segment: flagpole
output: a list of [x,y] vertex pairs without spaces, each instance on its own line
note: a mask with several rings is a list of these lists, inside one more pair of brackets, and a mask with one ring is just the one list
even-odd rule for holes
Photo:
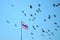
[[[22,25],[21,27],[21,40],[22,40]],[[22,22],[22,21],[21,20],[21,22]]]

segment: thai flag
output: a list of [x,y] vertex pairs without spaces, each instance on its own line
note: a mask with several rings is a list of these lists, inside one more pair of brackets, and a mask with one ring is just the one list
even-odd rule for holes
[[22,21],[21,20],[22,28],[25,28],[23,29],[28,30],[28,28],[27,24],[26,24]]

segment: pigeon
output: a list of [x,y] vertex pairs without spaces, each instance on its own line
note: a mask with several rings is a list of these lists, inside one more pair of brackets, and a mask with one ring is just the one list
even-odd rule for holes
[[33,36],[32,39],[34,39]]
[[43,20],[46,21],[46,19]]
[[43,28],[42,31],[43,32],[45,32]]
[[33,35],[33,33],[30,34]]
[[22,12],[23,13],[24,13],[23,9]]
[[51,39],[50,37],[49,39]]
[[37,29],[33,26],[32,26],[35,31]]
[[50,34],[47,35],[52,36]]
[[43,36],[44,38],[44,34],[40,34]]
[[55,6],[58,7],[58,5]]
[[36,16],[36,12],[34,15]]
[[30,14],[31,17],[34,15]]
[[31,21],[30,17],[29,20],[30,21]]
[[57,31],[57,29],[54,30]]
[[11,6],[14,7],[13,3]]
[[60,5],[60,3],[57,4]]
[[7,23],[11,23],[8,21],[7,19]]
[[49,32],[50,32],[49,28],[48,31]]
[[36,19],[34,16],[33,19]]
[[23,14],[26,16],[26,13]]
[[39,12],[41,12],[40,8],[38,8]]
[[55,33],[51,32],[52,35],[55,35],[53,34]]
[[59,25],[56,27],[59,28]]
[[51,19],[51,15],[48,15],[48,19]]
[[34,19],[31,20],[34,21]]
[[30,5],[31,10],[32,9],[32,5]]
[[39,10],[36,9],[36,12],[39,13]]
[[36,27],[39,27],[37,24]]
[[56,17],[56,15],[53,16]]
[[38,3],[39,8],[40,6],[40,4]]
[[55,7],[55,4],[52,5]]
[[14,25],[17,27],[17,24]]
[[56,24],[58,23],[54,22],[55,25],[58,25]]

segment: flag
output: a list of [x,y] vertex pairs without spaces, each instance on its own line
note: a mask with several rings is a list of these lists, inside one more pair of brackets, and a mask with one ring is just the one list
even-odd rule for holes
[[22,21],[21,20],[22,28],[25,28],[23,29],[28,30],[28,25],[26,24]]

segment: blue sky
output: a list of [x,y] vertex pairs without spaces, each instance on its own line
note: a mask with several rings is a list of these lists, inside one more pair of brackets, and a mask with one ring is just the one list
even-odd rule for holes
[[[58,26],[60,26],[60,5],[57,7],[53,7],[53,4],[59,5],[57,4],[60,3],[60,0],[0,0],[0,40],[21,40],[21,20],[25,22],[28,26],[28,30],[24,30],[22,27],[22,39],[25,40],[60,40],[60,28],[55,27]],[[46,33],[48,29],[55,34],[50,36],[47,34],[52,34],[50,32]],[[40,8],[41,10],[42,11],[38,13],[37,14],[36,9]],[[36,29],[35,31],[32,27],[32,25],[34,25]],[[48,15],[51,15],[51,19],[48,19]],[[34,22],[32,20],[34,16],[36,19]],[[41,29],[43,28],[45,31],[45,33],[43,33]],[[39,8],[38,6],[38,2],[41,6]],[[30,9],[30,7],[28,6],[32,5],[32,9]],[[57,25],[54,24],[54,22],[57,22]],[[32,18],[30,15],[31,13],[33,16]],[[57,28],[57,31],[53,30],[56,28]],[[24,14],[25,12],[26,14],[26,16],[24,16]],[[39,27],[36,27],[36,25],[39,25]],[[29,21],[29,17],[31,20],[32,21]],[[10,23],[7,23],[7,19],[9,22]],[[31,31],[33,34],[34,35],[31,35]],[[22,9],[24,12],[24,13],[22,13]],[[36,13],[36,16],[33,14]],[[56,15],[56,17],[52,16],[55,15]],[[43,34],[44,34],[44,36],[40,35]],[[46,19],[46,21],[43,20]],[[15,26],[16,23],[17,26]],[[33,36],[34,39],[32,39]],[[13,4],[13,8],[12,6]],[[50,38],[52,39],[49,39]]]

